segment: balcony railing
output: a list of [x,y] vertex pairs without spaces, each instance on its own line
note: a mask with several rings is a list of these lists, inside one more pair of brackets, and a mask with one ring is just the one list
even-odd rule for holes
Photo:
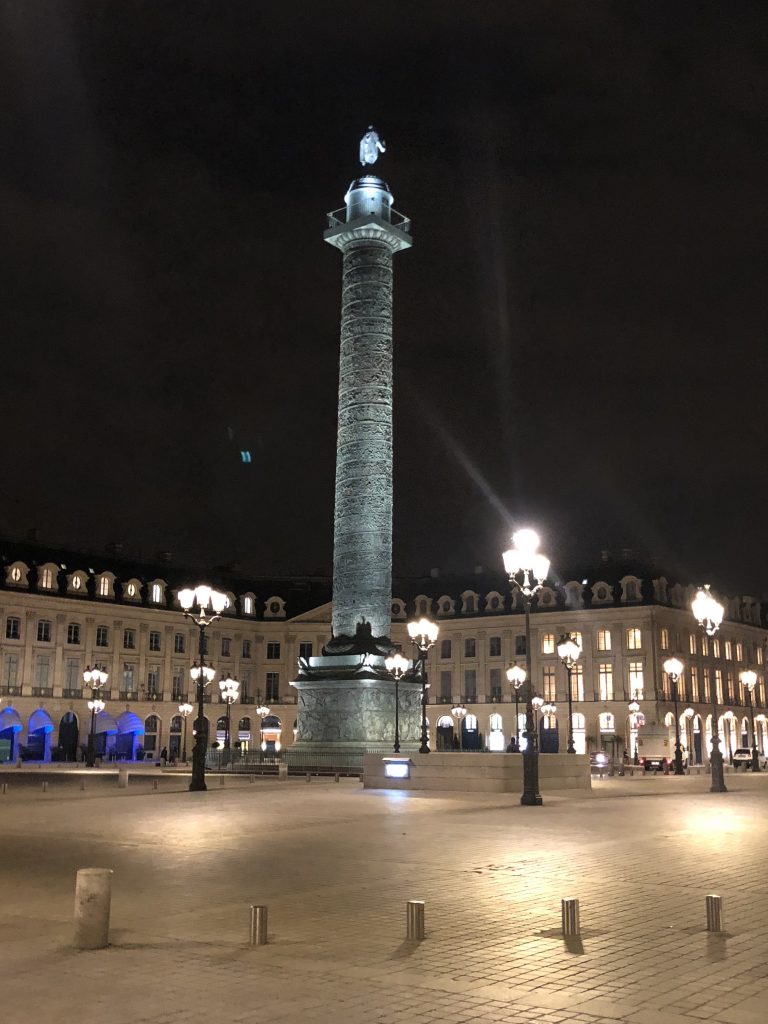
[[122,701],[139,701],[139,693],[136,691],[121,690],[119,693],[119,699]]
[[0,686],[0,695],[7,696],[22,696],[22,686]]
[[53,697],[53,687],[32,687],[32,696],[37,697]]
[[83,695],[82,689],[78,688],[64,688],[62,691],[63,698],[72,699],[81,699]]
[[[410,234],[411,228],[411,220],[392,208],[388,211],[390,212],[389,222],[391,226],[407,234]],[[345,226],[348,222],[347,217],[347,207],[342,207],[327,214],[328,228],[333,228]]]

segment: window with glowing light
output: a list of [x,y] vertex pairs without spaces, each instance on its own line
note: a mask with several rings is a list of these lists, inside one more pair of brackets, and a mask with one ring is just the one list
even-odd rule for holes
[[627,628],[626,635],[627,650],[638,650],[642,648],[642,634],[640,629],[636,627]]
[[737,662],[743,662],[744,658],[743,644],[741,642],[737,642],[735,646],[735,654]]
[[541,654],[555,654],[555,643],[556,645],[555,635],[551,633],[545,633],[541,639]]
[[722,704],[723,702],[723,679],[722,670],[718,669],[715,669],[715,683],[717,699],[717,703]]
[[542,696],[546,702],[556,702],[556,665],[545,665],[542,669]]
[[689,636],[689,653],[696,655],[697,646],[696,641],[697,639],[695,634],[691,633]]
[[604,712],[599,715],[599,728],[601,733],[609,733],[611,734],[615,733],[615,718],[613,714],[608,712]]
[[644,699],[644,665],[642,661],[630,661],[628,667],[628,688],[632,699],[640,701]]
[[732,660],[732,642],[729,640],[724,640],[724,656],[725,660]]
[[249,595],[247,595],[242,598],[242,604],[243,614],[249,616],[253,614],[254,608],[254,599]]
[[160,583],[154,583],[151,588],[151,599],[153,603],[158,604],[162,603],[163,597],[163,589]]
[[100,597],[106,597],[110,595],[110,581],[108,577],[104,575],[102,575],[99,580],[99,588],[98,592]]
[[583,665],[576,662],[571,671],[571,697],[572,701],[584,701],[584,682]]
[[700,698],[699,681],[699,671],[698,666],[692,665],[689,670],[690,694],[690,700],[693,702],[698,702]]
[[763,648],[759,645],[755,645],[755,654],[756,662],[759,666],[763,664]]
[[39,573],[39,586],[44,589],[52,589],[53,583],[53,574],[51,568],[42,568]]
[[669,651],[669,630],[666,628],[661,628],[659,636],[660,640],[660,649],[663,651]]
[[717,637],[713,637],[711,641],[712,653],[713,658],[720,658],[720,642]]
[[599,629],[597,635],[597,648],[599,652],[607,652],[611,651],[611,633],[609,629]]
[[610,663],[601,663],[598,667],[598,682],[600,701],[611,701],[614,699],[613,676],[613,665]]

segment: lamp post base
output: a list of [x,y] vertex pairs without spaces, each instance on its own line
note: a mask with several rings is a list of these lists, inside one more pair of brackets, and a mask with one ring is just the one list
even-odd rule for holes
[[674,774],[677,776],[681,776],[685,774],[683,765],[682,750],[679,743],[676,748],[674,760]]
[[[539,791],[538,754],[537,750],[529,754],[526,750],[523,754],[523,791],[520,802],[524,806],[543,806],[543,801]],[[532,737],[528,737],[529,744]]]
[[753,772],[760,772],[759,758],[759,754],[757,748],[753,746],[752,753],[752,762],[751,767]]
[[714,750],[711,759],[711,781],[710,792],[727,792],[727,788],[724,781],[724,775],[722,754],[718,751],[716,757]]

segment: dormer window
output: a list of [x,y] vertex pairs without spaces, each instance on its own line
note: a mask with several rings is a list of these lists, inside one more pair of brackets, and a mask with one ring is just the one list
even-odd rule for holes
[[157,583],[153,583],[151,589],[151,597],[152,603],[157,604],[161,604],[163,597],[161,584]]
[[82,577],[78,575],[73,576],[71,586],[74,591],[81,591],[83,584]]
[[47,567],[40,570],[39,579],[39,584],[41,588],[47,589],[51,589],[53,585],[53,574],[51,569]]
[[250,616],[254,614],[254,598],[249,594],[242,597],[242,611],[244,615]]
[[101,576],[99,582],[99,596],[104,597],[109,596],[109,579],[105,576]]

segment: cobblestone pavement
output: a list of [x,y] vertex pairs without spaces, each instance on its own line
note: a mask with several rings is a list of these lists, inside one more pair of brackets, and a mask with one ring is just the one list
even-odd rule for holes
[[[81,1024],[192,1024],[251,1021],[363,1024],[494,1022],[553,1024],[694,1024],[763,1024],[768,1018],[768,882],[764,865],[768,825],[768,776],[728,776],[728,794],[709,794],[707,778],[612,779],[597,783],[591,796],[546,795],[544,808],[522,808],[510,796],[433,796],[366,791],[355,781],[230,780],[204,794],[188,794],[181,779],[164,777],[156,793],[147,778],[122,792],[108,776],[81,793],[76,784],[21,785],[20,776],[2,774],[11,781],[0,801],[3,831],[0,930],[4,1020],[14,1024],[37,1018]],[[111,948],[82,953],[71,949],[74,873],[83,865],[114,868]],[[257,949],[246,946],[249,903],[269,904],[271,944]],[[581,898],[582,937],[565,941],[559,931],[559,900],[572,895]],[[409,944],[404,938],[406,899],[426,899],[427,940]],[[719,937],[704,931],[704,896],[712,891],[723,895],[727,933]]]

